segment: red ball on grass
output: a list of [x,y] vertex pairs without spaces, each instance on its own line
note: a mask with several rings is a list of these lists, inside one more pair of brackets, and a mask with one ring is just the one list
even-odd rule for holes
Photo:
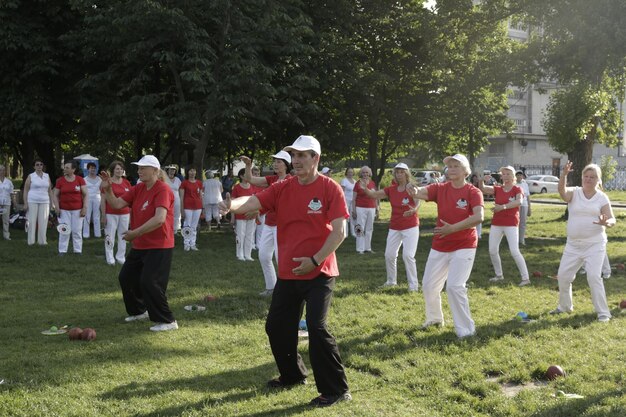
[[622,309],[626,309],[626,299],[624,299],[620,301],[619,307]]
[[565,372],[560,366],[556,365],[553,365],[549,366],[546,372],[546,378],[549,380],[554,380],[559,377],[563,377],[565,376]]
[[216,300],[218,298],[214,296],[209,294],[204,297],[204,301],[211,302]]
[[95,329],[91,328],[85,328],[82,333],[81,338],[84,341],[91,341],[96,339],[96,333]]
[[543,275],[541,271],[534,271],[532,274],[533,277],[541,277]]
[[81,340],[83,331],[84,330],[78,327],[74,327],[69,330],[68,333],[69,340],[73,341],[80,340]]

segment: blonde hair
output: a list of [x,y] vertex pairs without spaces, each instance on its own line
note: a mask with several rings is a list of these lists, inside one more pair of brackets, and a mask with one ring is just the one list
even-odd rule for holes
[[598,178],[598,182],[596,186],[598,189],[602,189],[602,172],[600,166],[596,165],[598,164],[589,164],[583,168],[581,176],[581,180],[583,176],[584,177],[585,172],[592,170],[595,172]]
[[410,170],[409,169],[401,168],[395,168],[393,169],[394,173],[394,178],[395,176],[395,172],[396,170],[400,170],[405,171],[406,175],[406,182],[407,184],[411,184],[413,182],[413,178]]

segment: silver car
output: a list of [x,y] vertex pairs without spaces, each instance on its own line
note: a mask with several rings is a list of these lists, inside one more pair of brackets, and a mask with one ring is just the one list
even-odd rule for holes
[[527,178],[526,181],[528,184],[529,190],[531,194],[538,193],[558,193],[558,186],[559,178],[555,176],[549,175],[534,175]]

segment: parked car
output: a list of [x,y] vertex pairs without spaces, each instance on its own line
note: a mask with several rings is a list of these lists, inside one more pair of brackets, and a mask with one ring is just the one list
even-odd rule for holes
[[436,173],[436,171],[428,170],[412,170],[411,173],[415,180],[418,184],[423,186],[429,184],[429,178],[431,178],[431,173]]
[[528,184],[529,190],[531,194],[538,193],[558,193],[558,186],[559,178],[555,176],[549,175],[534,175],[527,178],[526,181]]

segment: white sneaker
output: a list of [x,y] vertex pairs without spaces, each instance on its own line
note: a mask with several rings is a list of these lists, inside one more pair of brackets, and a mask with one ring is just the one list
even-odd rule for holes
[[418,292],[419,290],[419,288],[417,287],[411,287],[407,290],[410,292]]
[[150,327],[150,330],[155,332],[162,331],[166,331],[179,329],[176,321],[175,321],[171,323],[160,323]]
[[267,289],[259,293],[259,295],[264,297],[268,297],[273,295],[273,289]]
[[196,247],[198,246],[193,245],[195,246],[191,246],[190,249],[192,251],[196,251],[200,250]]
[[386,282],[383,285],[382,283],[382,287],[394,287],[398,285],[396,283]]
[[146,320],[149,318],[149,314],[147,311],[139,315],[129,316],[125,318],[125,322],[130,322],[137,321]]
[[426,329],[433,326],[438,327],[442,327],[444,326],[444,322],[442,321],[430,320],[432,321],[426,321],[421,327],[421,329],[425,330]]
[[251,257],[249,258],[245,258],[246,261],[253,261],[255,260]]
[[606,279],[610,279],[611,275],[609,274],[602,274],[602,278],[606,280]]
[[245,261],[245,258],[241,257],[237,257],[238,260],[241,261]]
[[185,245],[184,247],[184,251],[190,251],[190,246]]
[[609,322],[610,320],[610,316],[602,315],[603,316],[599,316],[597,320],[600,322]]
[[504,279],[504,277],[502,276],[496,276],[494,277],[489,279],[489,282],[496,282],[503,281]]
[[476,334],[475,330],[474,332],[465,335],[459,336],[457,336],[458,340],[462,340],[474,337]]
[[517,285],[521,287],[526,286],[531,284],[531,281],[528,279],[524,280],[523,280]]

